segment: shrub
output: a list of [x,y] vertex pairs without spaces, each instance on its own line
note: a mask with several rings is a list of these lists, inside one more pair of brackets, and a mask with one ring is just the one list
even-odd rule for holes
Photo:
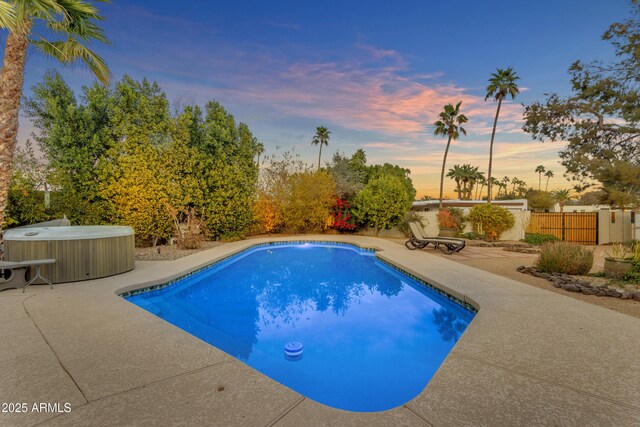
[[553,242],[561,240],[555,236],[550,234],[530,233],[531,234],[526,234],[523,240],[526,243],[534,245],[541,245],[548,242]]
[[480,231],[486,235],[488,240],[495,240],[505,231],[511,228],[515,223],[515,219],[512,213],[505,208],[492,204],[487,203],[474,206],[471,210],[467,218],[473,224],[476,231]]
[[331,210],[331,228],[341,231],[354,231],[357,227],[351,211],[352,207],[345,199],[336,196],[335,202]]
[[539,257],[535,264],[539,271],[550,273],[557,273],[577,275],[584,275],[588,273],[593,264],[593,252],[586,249],[582,246],[566,242],[549,242],[542,245]]
[[457,233],[460,234],[464,230],[465,226],[465,216],[463,211],[461,208],[447,207],[449,208],[445,208],[450,212],[454,219],[456,223]]
[[440,228],[457,228],[458,225],[454,216],[448,209],[443,209],[438,212],[438,221]]
[[325,170],[316,172],[303,172],[293,174],[290,179],[290,192],[286,199],[284,223],[287,229],[296,232],[322,232],[328,227],[327,220],[330,216],[330,211],[335,201],[335,184],[329,174]]
[[477,240],[481,238],[481,235],[475,232],[469,232],[462,234],[462,237],[469,240]]

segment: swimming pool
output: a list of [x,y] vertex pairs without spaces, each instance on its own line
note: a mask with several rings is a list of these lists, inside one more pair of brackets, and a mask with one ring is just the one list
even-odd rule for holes
[[[275,244],[253,247],[162,289],[136,294],[126,299],[233,356],[275,380],[313,400],[340,409],[367,412],[387,410],[406,403],[422,391],[474,316],[473,312],[378,259],[373,251],[360,249],[352,245],[315,243]],[[285,345],[298,341],[304,348],[301,356],[290,357],[285,354]]]

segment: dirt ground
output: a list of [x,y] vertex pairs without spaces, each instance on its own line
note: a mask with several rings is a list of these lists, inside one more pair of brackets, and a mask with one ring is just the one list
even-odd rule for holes
[[[518,254],[511,257],[508,256],[499,258],[499,262],[487,262],[486,258],[471,259],[459,257],[455,255],[447,256],[433,251],[433,253],[464,264],[527,284],[585,302],[603,307],[638,318],[640,318],[640,302],[633,300],[608,297],[602,297],[586,295],[579,293],[570,292],[554,287],[552,282],[516,271],[516,268],[521,265],[530,266],[534,265],[537,255],[528,255]],[[601,264],[598,255],[604,253],[604,249],[598,248],[592,271],[598,271],[602,269],[597,267]],[[481,250],[486,248],[476,248]]]

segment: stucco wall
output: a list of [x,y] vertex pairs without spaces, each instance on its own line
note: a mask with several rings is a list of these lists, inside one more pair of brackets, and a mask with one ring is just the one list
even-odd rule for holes
[[[530,216],[530,211],[513,210],[509,210],[515,216],[515,223],[513,227],[500,235],[499,240],[519,240],[524,238],[525,229],[528,224]],[[437,212],[433,211],[434,212],[416,212],[421,218],[422,223],[426,233],[431,236],[437,236],[439,232],[439,227],[437,217]],[[467,222],[464,232],[470,232],[474,230],[471,223]],[[465,215],[469,214],[469,209],[463,209]]]

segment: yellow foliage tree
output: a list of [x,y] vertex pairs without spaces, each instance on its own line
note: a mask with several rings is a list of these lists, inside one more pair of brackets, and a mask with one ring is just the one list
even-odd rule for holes
[[335,201],[335,195],[336,187],[335,183],[329,174],[325,171],[319,171],[317,172],[304,172],[293,174],[291,177],[290,191],[285,210],[285,226],[289,229],[296,232],[322,232],[326,230],[327,226],[327,220],[330,216],[330,211]]

